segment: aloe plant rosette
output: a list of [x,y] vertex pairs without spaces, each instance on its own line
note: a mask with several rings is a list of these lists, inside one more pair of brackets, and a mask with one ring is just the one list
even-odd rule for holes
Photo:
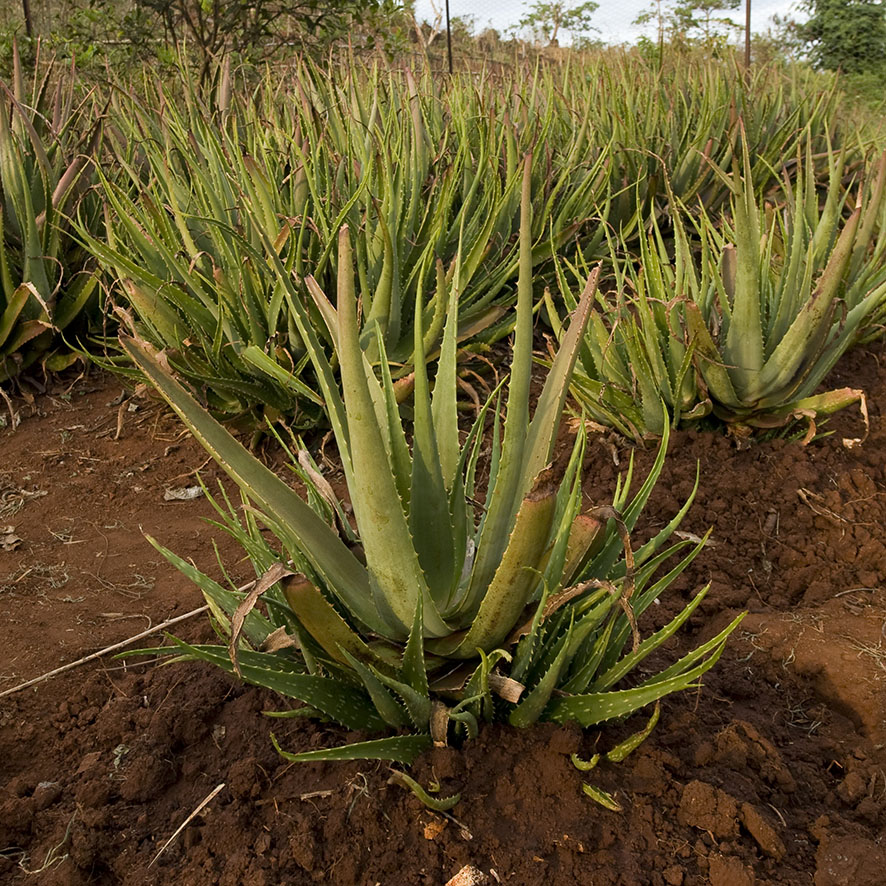
[[[703,207],[694,223],[701,246],[697,249],[687,232],[685,207],[673,216],[673,243],[665,238],[656,222],[641,243],[640,266],[620,269],[616,249],[612,248],[616,295],[598,299],[598,311],[593,311],[573,379],[573,391],[578,402],[593,417],[636,439],[663,433],[662,400],[672,427],[712,415],[721,421],[745,427],[778,428],[800,419],[807,423],[807,442],[816,434],[816,420],[857,402],[865,415],[864,392],[853,387],[820,392],[819,388],[840,357],[854,344],[881,332],[886,302],[886,242],[882,222],[886,201],[886,155],[882,156],[861,182],[844,187],[846,153],[827,151],[828,182],[821,201],[811,149],[795,163],[794,182],[787,178],[772,195],[776,203],[758,200],[751,185],[750,153],[745,145],[741,165],[736,160],[731,175],[718,171],[732,191],[731,214],[716,225]],[[566,275],[579,276],[587,266],[559,260],[557,266],[560,294],[566,309],[574,306]],[[545,306],[557,337],[562,338],[556,301],[548,292]]]
[[[415,322],[416,372],[411,447],[401,421],[385,359],[378,379],[360,344],[349,231],[339,234],[337,304],[333,306],[312,280],[308,287],[327,324],[340,362],[340,390],[306,314],[295,313],[314,364],[338,445],[356,524],[356,534],[305,454],[298,460],[309,490],[308,503],[246,451],[187,394],[148,345],[126,338],[124,348],[253,504],[241,522],[230,516],[228,524],[250,553],[259,577],[249,595],[227,590],[163,548],[163,553],[201,586],[228,646],[190,645],[176,639],[172,650],[185,658],[211,661],[249,681],[305,703],[307,711],[355,730],[399,730],[396,734],[335,748],[288,755],[297,760],[377,758],[408,762],[433,742],[454,734],[475,735],[480,721],[501,717],[518,727],[543,719],[591,725],[624,716],[691,685],[715,662],[737,621],[661,672],[624,681],[637,665],[675,633],[703,599],[703,589],[674,620],[641,642],[636,620],[702,548],[684,541],[665,547],[685,508],[653,539],[634,553],[626,539],[663,465],[664,447],[648,480],[631,500],[628,479],[616,492],[614,507],[581,512],[582,434],[554,467],[550,464],[565,396],[595,290],[597,274],[591,275],[530,419],[529,399],[532,335],[529,175],[523,185],[517,317],[505,420],[499,420],[500,392],[495,393],[463,440],[458,429],[456,395],[457,308],[452,297],[433,390],[424,365],[421,320]],[[477,505],[479,458],[486,421],[491,421],[491,454],[484,501]],[[672,552],[689,549],[664,577],[656,577],[657,568]],[[258,531],[258,520],[273,531],[284,551],[276,554]],[[253,607],[262,595],[268,616]]]
[[62,333],[85,333],[98,305],[98,277],[89,254],[72,238],[67,213],[78,207],[87,225],[98,227],[94,202],[87,193],[93,174],[93,160],[101,140],[101,121],[84,125],[97,106],[91,94],[78,101],[74,69],[58,76],[51,64],[35,63],[31,87],[27,88],[18,50],[14,47],[12,87],[0,82],[0,384],[14,378],[27,369],[39,365],[46,371],[59,371],[71,365],[79,356],[63,343]]
[[[732,172],[732,220],[719,231],[704,214],[699,221],[702,247],[699,276],[690,275],[691,293],[685,304],[685,323],[716,416],[763,427],[781,425],[796,417],[826,415],[864,398],[860,390],[846,388],[822,393],[815,392],[842,354],[864,334],[886,299],[885,241],[877,234],[886,198],[886,155],[881,157],[868,181],[857,186],[854,207],[842,182],[845,154],[828,151],[828,186],[820,209],[810,148],[803,163],[798,160],[795,185],[784,183],[784,209],[780,212],[759,206],[747,184],[750,160],[745,149],[742,174],[737,162]],[[685,243],[677,247],[688,254]]]

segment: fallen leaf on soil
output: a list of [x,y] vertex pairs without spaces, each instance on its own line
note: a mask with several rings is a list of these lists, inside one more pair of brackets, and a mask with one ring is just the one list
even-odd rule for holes
[[435,819],[424,826],[424,836],[426,840],[434,840],[442,833],[445,827],[445,822],[437,819]]
[[202,497],[204,493],[202,487],[198,486],[190,486],[171,489],[167,488],[164,492],[164,501],[191,501],[196,499]]
[[471,865],[466,865],[453,877],[444,886],[482,886],[488,882],[488,878],[482,871]]
[[22,541],[21,538],[14,534],[14,526],[5,526],[0,528],[0,549],[4,552],[10,552],[16,549]]

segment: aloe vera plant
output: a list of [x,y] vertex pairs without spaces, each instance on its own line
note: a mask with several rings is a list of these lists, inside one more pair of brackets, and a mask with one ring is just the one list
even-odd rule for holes
[[[651,233],[640,240],[639,263],[620,260],[614,242],[610,240],[613,287],[606,295],[598,297],[580,351],[572,381],[572,393],[588,416],[639,442],[650,436],[662,436],[667,428],[708,416],[713,408],[694,362],[694,344],[685,336],[683,318],[688,266],[685,261],[672,265],[660,227],[653,222]],[[558,299],[547,289],[544,300],[547,316],[557,339],[565,334],[558,305],[562,303],[568,312],[576,307],[569,280],[586,272],[587,264],[581,261],[574,263],[562,259],[557,262]],[[689,248],[681,222],[676,221],[676,236],[689,256]]]
[[654,221],[669,235],[671,218],[680,202],[690,207],[701,201],[711,214],[728,205],[731,191],[716,168],[729,169],[733,158],[742,152],[742,131],[751,157],[752,181],[758,194],[776,183],[783,167],[794,162],[797,146],[809,137],[816,158],[827,151],[828,142],[838,142],[839,94],[832,79],[818,76],[814,84],[774,66],[758,66],[748,77],[729,62],[695,58],[676,58],[659,69],[633,56],[615,59],[602,55],[589,61],[585,67],[566,66],[561,79],[552,73],[544,88],[550,93],[563,95],[554,139],[563,137],[561,128],[573,113],[571,128],[576,129],[587,119],[592,120],[595,143],[608,145],[605,169],[609,179],[606,201],[609,224],[634,253],[644,229]]
[[66,215],[79,206],[93,228],[97,223],[96,214],[85,205],[83,195],[91,180],[92,161],[98,146],[101,126],[92,97],[77,98],[73,68],[61,78],[53,66],[37,59],[30,89],[16,49],[12,86],[0,83],[0,291],[0,383],[39,363],[46,371],[62,370],[77,358],[77,354],[65,346],[60,334],[75,329],[85,335],[87,314],[97,305],[97,276],[90,256],[71,235]]
[[702,250],[699,276],[690,281],[691,297],[685,304],[685,328],[695,347],[697,365],[717,416],[763,426],[780,424],[794,415],[827,414],[858,400],[861,392],[845,389],[818,394],[813,393],[839,358],[857,340],[886,297],[886,269],[883,238],[878,236],[886,197],[886,155],[881,157],[868,181],[846,190],[842,184],[844,154],[829,152],[829,179],[823,207],[816,192],[811,151],[799,160],[794,182],[783,185],[784,208],[760,206],[742,180],[748,173],[749,160],[745,152],[741,173],[737,164],[731,177],[733,192],[731,220],[720,231],[703,215],[701,220]]
[[[174,368],[203,389],[203,399],[217,415],[236,416],[251,408],[271,420],[284,413],[295,428],[313,427],[322,415],[320,397],[302,374],[306,361],[293,324],[288,324],[281,291],[276,291],[260,235],[252,219],[242,216],[239,183],[256,174],[262,162],[276,163],[257,138],[242,138],[236,117],[222,125],[194,92],[185,93],[183,107],[157,86],[143,101],[127,95],[115,96],[115,123],[109,129],[121,175],[100,174],[107,236],[98,237],[81,225],[80,236],[117,284],[111,301],[137,334],[166,350]],[[132,373],[131,363],[115,352],[116,339],[105,342],[107,368]],[[296,212],[298,184],[283,185],[284,173],[277,175],[278,199]],[[286,215],[273,219],[276,249],[284,249],[290,229]],[[245,255],[239,247],[244,238],[259,254],[256,259]]]
[[[529,408],[532,320],[529,162],[522,184],[520,262],[516,326],[504,421],[499,420],[500,392],[495,394],[463,440],[458,428],[456,404],[456,294],[454,289],[433,388],[423,359],[417,359],[411,446],[402,424],[385,359],[377,376],[360,345],[350,235],[346,227],[339,233],[337,300],[333,307],[314,280],[308,286],[327,324],[342,369],[340,389],[305,311],[294,313],[312,358],[336,438],[356,524],[354,531],[305,454],[298,461],[310,495],[308,503],[249,454],[185,392],[150,346],[130,338],[123,341],[127,352],[252,503],[242,523],[232,514],[226,522],[248,550],[260,577],[249,595],[227,590],[164,548],[162,552],[201,587],[229,646],[190,645],[178,640],[163,652],[208,661],[304,703],[308,712],[359,730],[407,730],[347,746],[289,755],[296,760],[378,758],[408,762],[433,742],[454,734],[474,735],[481,721],[501,716],[517,727],[542,719],[591,725],[630,714],[672,692],[691,686],[715,663],[739,617],[723,631],[660,672],[621,682],[684,623],[705,595],[703,589],[673,621],[641,642],[637,619],[701,550],[696,544],[661,578],[656,568],[687,543],[665,547],[686,509],[635,553],[626,540],[662,468],[665,447],[638,493],[630,498],[630,474],[616,491],[614,506],[582,513],[581,468],[584,437],[551,465],[562,406],[596,286],[596,274],[589,279],[532,415]],[[485,419],[492,421],[491,457],[485,496],[479,505],[478,465]],[[259,522],[271,529],[283,549],[277,554],[258,531]],[[415,330],[415,350],[423,357],[421,320]],[[253,607],[261,596],[267,604],[266,617]]]
[[[809,421],[809,434],[815,433],[815,419],[862,400],[862,391],[852,388],[815,392],[829,371],[852,344],[872,335],[881,322],[886,301],[886,238],[883,231],[886,156],[880,158],[865,180],[848,189],[844,185],[845,153],[828,151],[828,184],[821,203],[809,146],[769,204],[754,196],[748,150],[724,180],[732,190],[731,213],[718,226],[703,208],[695,224],[701,243],[698,253],[680,216],[675,217],[673,245],[666,240],[657,226],[641,246],[642,267],[616,271],[616,296],[601,304],[591,319],[572,387],[579,401],[594,417],[636,438],[664,432],[659,403],[665,401],[673,425],[712,414],[721,420],[760,427],[778,427],[798,418]],[[548,296],[548,312],[557,328],[557,303]],[[570,266],[561,263],[561,290]]]

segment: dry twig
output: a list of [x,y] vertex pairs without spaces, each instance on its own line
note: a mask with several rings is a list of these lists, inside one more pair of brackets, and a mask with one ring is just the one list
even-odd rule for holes
[[225,783],[221,783],[214,788],[195,808],[182,823],[156,854],[148,865],[149,868],[154,864],[159,857],[185,828],[220,791],[226,787]]
[[209,607],[205,605],[199,608],[155,626],[127,639],[112,645],[32,679],[0,692],[0,698],[8,696],[26,688],[36,685],[62,673],[71,670],[105,655],[123,648],[139,640],[207,611]]

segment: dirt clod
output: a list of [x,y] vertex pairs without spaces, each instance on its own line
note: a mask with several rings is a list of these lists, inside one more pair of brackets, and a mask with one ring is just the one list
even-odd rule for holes
[[784,857],[786,851],[783,843],[775,830],[755,807],[748,803],[743,803],[741,809],[741,822],[757,843],[763,852],[779,861]]
[[678,820],[682,824],[708,831],[718,838],[730,838],[738,835],[738,806],[735,799],[717,788],[704,782],[696,780],[686,785],[683,791],[678,812]]
[[753,871],[749,869],[738,859],[734,857],[725,857],[717,855],[709,857],[709,870],[710,886],[754,886],[756,879]]

